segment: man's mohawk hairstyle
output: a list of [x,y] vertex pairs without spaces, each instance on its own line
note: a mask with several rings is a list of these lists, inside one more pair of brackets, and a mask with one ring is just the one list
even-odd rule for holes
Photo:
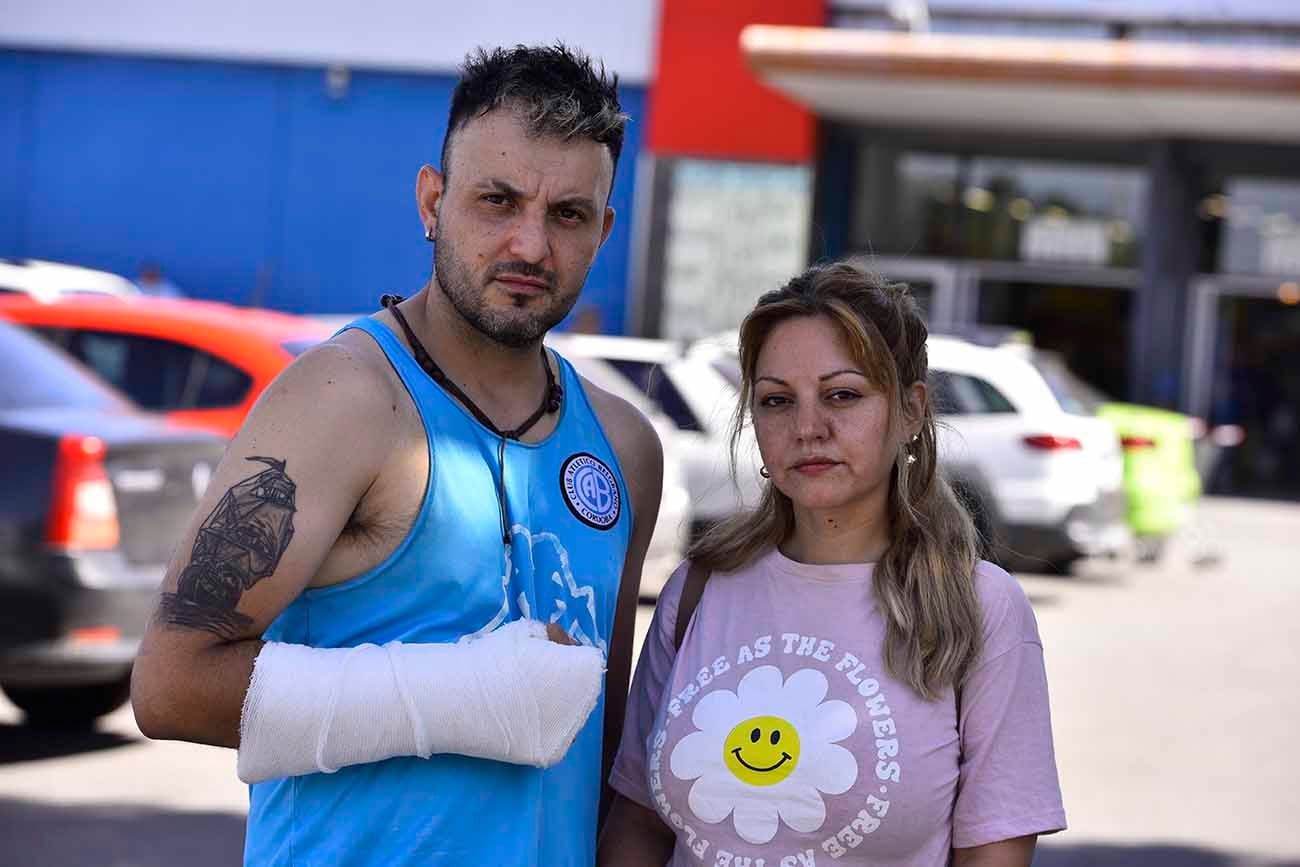
[[469,121],[501,107],[516,111],[534,136],[553,136],[560,139],[587,138],[607,146],[615,166],[620,154],[628,115],[622,111],[617,92],[618,74],[608,73],[602,62],[592,60],[587,54],[558,42],[550,46],[517,45],[511,48],[477,49],[468,56],[461,68],[461,79],[454,92],[442,155],[442,172],[447,173],[450,142],[455,132]]

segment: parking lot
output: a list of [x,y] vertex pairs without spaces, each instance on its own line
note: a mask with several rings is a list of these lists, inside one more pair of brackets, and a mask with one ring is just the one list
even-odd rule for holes
[[[1300,505],[1227,500],[1208,501],[1194,532],[1172,547],[1165,562],[1152,568],[1120,563],[1088,563],[1071,577],[1020,576],[1037,612],[1047,652],[1058,758],[1071,830],[1041,842],[1035,864],[1050,867],[1153,865],[1172,867],[1277,867],[1300,864],[1296,779],[1300,777],[1300,753],[1294,748],[1295,721],[1300,718],[1300,651],[1295,625],[1300,618],[1300,566],[1296,564],[1294,535],[1300,524]],[[25,728],[12,706],[3,705],[0,716],[0,865],[111,865],[123,867],[182,864],[209,867],[240,862],[246,792],[235,777],[232,751],[142,740],[127,708],[112,714],[92,733],[54,735]],[[1192,559],[1209,551],[1222,557],[1216,566],[1196,566]],[[638,636],[648,627],[650,608],[642,607]]]

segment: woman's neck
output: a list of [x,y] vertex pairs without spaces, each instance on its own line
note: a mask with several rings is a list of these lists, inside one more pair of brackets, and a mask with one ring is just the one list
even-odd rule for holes
[[889,519],[882,503],[879,508],[843,508],[816,510],[794,506],[795,530],[781,546],[782,553],[798,562],[816,565],[873,562],[878,560],[889,546],[891,540]]

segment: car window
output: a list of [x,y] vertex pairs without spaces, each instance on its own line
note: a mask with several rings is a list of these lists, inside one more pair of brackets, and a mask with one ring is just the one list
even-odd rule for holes
[[251,376],[205,352],[165,339],[112,332],[86,330],[74,332],[65,338],[68,350],[111,384],[123,391],[142,407],[158,411],[211,408],[236,405],[242,402],[252,384]]
[[1080,379],[1070,370],[1060,358],[1046,353],[1035,353],[1032,362],[1065,412],[1073,414],[1086,415],[1093,415],[1102,404],[1109,402],[1109,397],[1099,390]]
[[61,407],[122,410],[130,407],[129,402],[64,353],[40,337],[17,326],[0,321],[0,409]]
[[936,415],[948,415],[963,414],[968,411],[959,404],[957,396],[953,390],[952,377],[946,373],[935,371],[931,371],[927,382],[931,404]]
[[982,378],[960,374],[936,371],[931,373],[929,383],[932,401],[936,414],[950,415],[1014,413],[1016,408],[997,388]]
[[649,362],[625,359],[605,359],[614,367],[631,380],[638,388],[655,402],[673,422],[677,429],[691,431],[703,431],[702,426],[681,394],[659,365]]
[[981,411],[987,413],[1016,413],[1015,407],[997,388],[985,380],[977,377],[967,377],[973,382],[974,386],[979,392],[983,409]]
[[241,370],[215,357],[197,350],[195,362],[206,362],[205,369],[194,405],[198,408],[210,408],[234,406],[243,402],[252,384],[251,378]]
[[710,365],[720,374],[739,392],[742,386],[742,377],[738,358],[734,356],[728,356],[724,358],[716,358],[710,361]]

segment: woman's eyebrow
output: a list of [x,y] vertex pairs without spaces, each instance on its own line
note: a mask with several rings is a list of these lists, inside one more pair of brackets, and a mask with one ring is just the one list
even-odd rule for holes
[[864,379],[867,377],[860,370],[848,368],[850,369],[840,369],[820,376],[818,381],[824,381],[841,375],[850,374],[858,376]]
[[[866,379],[866,375],[859,370],[847,368],[833,371],[819,376],[819,381],[824,381],[841,375],[850,374]],[[779,385],[788,387],[788,383],[780,378],[768,375],[759,376],[754,380],[755,384],[765,381]]]

